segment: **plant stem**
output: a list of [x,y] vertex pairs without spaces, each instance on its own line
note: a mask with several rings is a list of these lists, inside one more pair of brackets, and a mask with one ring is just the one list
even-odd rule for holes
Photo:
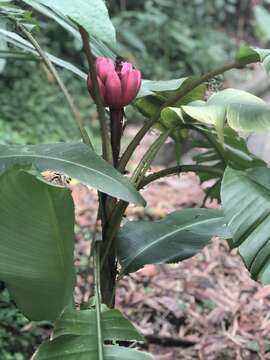
[[[134,151],[149,129],[159,120],[162,109],[168,106],[173,105],[195,88],[215,76],[238,66],[237,62],[233,62],[208,73],[200,78],[193,81],[188,85],[180,90],[166,101],[163,105],[152,117],[149,121],[145,123],[128,146],[121,158],[118,165],[118,171],[123,172],[126,166]],[[129,204],[123,201],[119,201],[114,210],[110,218],[110,223],[106,232],[106,245],[101,262],[101,270],[105,263],[106,259],[110,252],[113,244],[114,239],[121,224],[121,220],[128,205]],[[158,150],[160,148],[158,144],[160,140],[158,138],[158,142],[154,142],[145,155],[141,162],[136,169],[131,179],[134,184],[138,187],[150,165]],[[164,135],[164,142],[173,129],[171,129],[168,133]]]
[[35,39],[29,31],[21,24],[17,23],[18,28],[20,29],[34,47],[44,62],[47,68],[55,80],[65,97],[70,108],[72,114],[75,120],[81,135],[83,142],[88,145],[93,149],[93,146],[89,137],[87,133],[82,124],[79,112],[76,107],[71,96],[68,91],[61,79],[55,67],[50,60],[47,55],[43,50]]
[[100,241],[95,241],[94,250],[94,265],[95,287],[95,295],[96,315],[97,327],[98,349],[98,359],[100,360],[104,360],[103,338],[102,329],[101,308],[101,303],[100,272]]
[[227,163],[226,154],[222,145],[221,145],[217,142],[209,131],[205,131],[201,128],[193,125],[191,124],[185,124],[185,126],[183,126],[187,129],[190,129],[195,131],[202,135],[202,136],[208,140],[208,141],[212,146],[215,150],[219,156],[222,162],[226,165],[227,165]]
[[180,88],[178,92],[171,96],[162,106],[144,125],[139,131],[134,138],[130,143],[123,154],[119,162],[118,168],[120,172],[124,171],[127,164],[133,153],[145,135],[155,123],[159,120],[161,112],[165,107],[172,106],[185,96],[191,91],[198,86],[210,79],[220,74],[239,66],[238,62],[232,62],[207,73],[199,78],[191,82],[185,87]]
[[[175,129],[173,128],[166,131],[159,136],[151,146],[150,146],[137,167],[134,172],[131,178],[131,182],[137,187],[140,182],[149,168],[151,164],[157,153],[168,137],[170,133]],[[116,206],[111,216],[109,223],[110,223],[106,234],[106,245],[103,256],[101,262],[101,270],[103,267],[106,259],[112,247],[115,236],[121,224],[121,220],[128,205],[128,203],[120,200]]]
[[140,182],[149,168],[153,160],[162,146],[163,145],[170,134],[174,129],[174,128],[170,129],[169,129],[161,134],[150,146],[135,170],[130,180],[134,184],[136,188]]
[[84,30],[80,25],[79,28],[83,44],[83,50],[86,56],[88,62],[91,79],[93,83],[93,95],[95,103],[97,108],[98,116],[100,124],[100,128],[102,141],[102,148],[103,158],[107,161],[111,163],[113,162],[111,145],[110,142],[109,134],[106,122],[106,116],[104,107],[102,101],[98,84],[95,63],[91,48],[90,40],[88,32]]
[[206,190],[205,192],[205,196],[202,203],[201,207],[205,207],[206,202],[208,198],[209,197],[210,197],[213,192],[216,188],[217,187],[221,184],[222,180],[222,176],[221,178],[219,178],[216,182],[211,188]]
[[[90,74],[93,85],[94,100],[96,105],[100,124],[100,128],[102,143],[102,149],[103,157],[108,163],[113,163],[113,157],[111,144],[106,119],[105,109],[102,102],[98,83],[95,63],[93,55],[91,51],[91,46],[88,33],[81,27],[79,28],[83,43],[83,48],[89,64]],[[117,272],[114,249],[109,249],[112,250],[106,253],[106,258],[104,261],[104,266],[100,272],[100,283],[102,299],[103,303],[111,307],[111,296],[112,290],[115,284],[115,280]],[[102,255],[107,247],[108,240],[107,237],[107,229],[109,225],[109,219],[111,215],[111,198],[105,194],[99,193],[99,203],[101,207],[102,223],[102,236],[103,240],[101,246]]]
[[[220,177],[223,173],[223,170],[212,167],[197,165],[179,165],[181,166],[176,166],[172,168],[162,170],[153,174],[149,175],[141,180],[138,184],[136,188],[140,189],[152,182],[160,178],[174,174],[178,174],[181,172],[194,171],[194,172],[198,171],[202,171],[212,173]],[[114,237],[115,237],[120,226],[123,215],[129,203],[120,200],[111,216],[110,225],[108,229],[107,243],[106,247],[106,251],[103,256],[101,262],[101,268],[103,267],[106,256],[109,251],[113,241]]]
[[219,169],[214,167],[199,165],[181,165],[165,169],[147,176],[143,178],[139,185],[139,189],[143,188],[144,187],[152,182],[164,177],[178,174],[181,172],[206,172],[210,173],[215,174],[218,176],[220,176],[225,172],[221,169]]
[[102,270],[105,264],[106,259],[110,251],[113,244],[113,241],[119,229],[121,224],[122,218],[128,205],[128,203],[124,201],[120,200],[116,206],[110,218],[110,224],[108,228],[106,239],[106,247],[103,254],[101,261],[101,270]]
[[214,140],[211,134],[209,133],[197,130],[199,132],[204,136],[213,147],[217,153],[224,164],[226,165],[227,163],[226,155],[224,150],[222,146]]
[[111,138],[111,144],[113,156],[113,163],[115,168],[116,168],[118,163],[120,151],[121,143],[121,139],[123,132],[123,123],[124,111],[123,109],[113,110],[115,109],[110,109],[110,118]]

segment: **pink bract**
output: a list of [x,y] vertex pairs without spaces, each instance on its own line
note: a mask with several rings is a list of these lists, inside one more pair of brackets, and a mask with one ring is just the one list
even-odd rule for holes
[[[120,109],[129,104],[135,99],[141,86],[141,75],[140,71],[134,69],[131,63],[121,61],[117,60],[115,65],[110,58],[101,57],[96,59],[96,69],[99,87],[104,106],[108,107],[115,110]],[[87,81],[88,89],[91,96],[93,97],[93,84],[89,73]]]

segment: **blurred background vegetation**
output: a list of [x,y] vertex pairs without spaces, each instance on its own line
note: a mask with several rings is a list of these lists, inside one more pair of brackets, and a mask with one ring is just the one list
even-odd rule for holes
[[[180,1],[168,0],[106,0],[118,35],[117,52],[132,62],[142,71],[144,78],[153,79],[170,79],[199,74],[207,71],[233,57],[235,48],[241,43],[267,47],[270,37],[270,18],[269,11],[270,1],[257,1],[243,0],[184,0]],[[44,67],[38,62],[9,59],[6,63],[0,62],[0,143],[29,143],[50,142],[79,139],[77,130],[64,97]],[[16,310],[3,286],[0,286],[0,360],[22,360],[27,359],[46,334],[50,324],[31,325]],[[35,34],[40,44],[54,55],[65,59],[81,68],[86,68],[80,49],[80,44],[69,34],[61,29],[57,25],[38,14],[34,14],[40,22],[41,31]],[[80,110],[83,121],[88,130],[95,135],[97,131],[96,115],[84,83],[65,70],[59,70],[63,80],[72,95],[77,106]]]
[[[107,3],[117,30],[118,38],[117,52],[132,62],[142,71],[145,78],[154,79],[170,79],[199,74],[212,68],[232,57],[239,42],[257,43],[259,31],[256,27],[256,21],[253,8],[250,0],[185,0],[177,2],[170,0],[108,0]],[[45,68],[35,61],[17,61],[10,59],[2,70],[0,77],[0,143],[31,143],[78,139],[78,134],[68,107],[62,95]],[[41,30],[35,34],[40,43],[53,54],[69,61],[80,67],[86,66],[79,51],[79,43],[69,34],[58,27],[55,23],[44,18],[38,14],[34,14],[40,22]],[[70,91],[81,114],[85,125],[95,132],[97,124],[93,110],[84,83],[64,70],[60,70],[64,82]],[[269,1],[265,1],[266,6]]]

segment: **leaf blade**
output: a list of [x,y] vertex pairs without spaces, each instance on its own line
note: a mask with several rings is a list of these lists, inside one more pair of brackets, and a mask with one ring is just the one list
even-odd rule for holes
[[[79,311],[67,309],[62,315],[58,321],[57,321],[53,335],[53,340],[61,336],[71,335],[84,336],[93,336],[96,330],[94,325],[90,326],[96,322],[95,311],[91,310],[83,310]],[[132,324],[122,315],[120,311],[113,309],[112,309],[101,312],[103,336],[105,341],[143,341],[143,337],[138,332]]]
[[[56,325],[55,333],[53,338],[41,345],[31,360],[58,360],[62,359],[77,360],[99,359],[98,348],[97,343],[98,339],[96,329],[96,324],[97,318],[95,309],[78,311],[74,310],[66,310]],[[114,342],[125,341],[142,340],[142,338],[138,333],[134,327],[119,311],[106,308],[101,314],[101,321],[104,337],[104,341],[108,340]],[[104,360],[118,360],[122,359],[151,360],[151,356],[145,353],[117,345],[111,345],[103,344],[104,348]]]
[[263,100],[253,95],[241,90],[235,89],[227,89],[213,95],[205,102],[196,103],[191,103],[182,107],[183,111],[192,118],[203,123],[213,125],[219,130],[219,136],[221,137],[223,133],[221,131],[225,122],[233,129],[237,131],[261,131],[270,128],[270,106],[266,104]]
[[[77,28],[75,24],[74,24],[69,20],[57,13],[53,11],[49,8],[36,1],[32,0],[21,0],[25,3],[31,7],[45,16],[55,21],[63,28],[67,31],[71,33],[78,41],[81,41],[80,33]],[[116,56],[115,53],[106,45],[100,41],[93,37],[92,36],[91,42],[93,54],[98,57],[99,56],[111,57],[113,60]]]
[[241,256],[252,277],[264,284],[270,284],[270,258],[269,235],[270,193],[270,189],[269,185],[270,179],[270,169],[260,167],[248,170],[244,172],[227,168],[222,182],[221,195],[225,216],[232,235],[231,247],[238,247]]
[[212,236],[219,235],[226,237],[230,236],[226,230],[222,211],[209,209],[184,209],[186,210],[177,211],[169,215],[164,219],[155,223],[141,221],[139,222],[129,222],[121,229],[117,237],[116,244],[116,249],[122,268],[123,273],[133,272],[148,264],[167,263],[181,261],[194,255],[205,246]]
[[12,168],[0,176],[1,189],[0,220],[0,231],[1,235],[0,246],[1,251],[0,258],[0,277],[8,286],[18,306],[29,319],[36,320],[54,320],[66,305],[71,301],[75,276],[73,261],[74,211],[72,197],[67,189],[51,186],[25,171]]
[[115,30],[110,20],[107,8],[103,0],[91,0],[91,2],[83,0],[76,0],[76,3],[72,0],[59,1],[57,2],[54,0],[38,0],[38,2],[62,14],[66,17],[71,19],[76,23],[80,25],[91,35],[103,41],[108,43],[115,42],[116,40]]
[[[35,55],[39,60],[41,58],[40,57],[37,51],[36,51],[31,43],[15,33],[4,29],[0,29],[0,38],[1,38],[7,42],[12,44],[30,53]],[[82,71],[78,68],[72,64],[57,57],[49,53],[45,53],[51,61],[52,63],[65,69],[68,70],[84,80],[86,80],[87,76],[87,74]]]
[[[62,336],[52,341],[48,341],[41,345],[37,352],[36,352],[32,358],[32,360],[61,360],[65,359],[70,360],[78,360],[78,358],[81,360],[98,360],[96,349],[96,338],[94,337],[90,338],[89,336]],[[114,346],[104,345],[105,355],[105,360],[154,360],[149,354],[132,349],[118,346]]]
[[126,201],[144,205],[145,201],[129,181],[109,164],[100,157],[86,145],[81,143],[57,143],[55,144],[29,145],[25,146],[14,145],[8,146],[4,145],[0,145],[0,172],[5,170],[10,166],[17,163],[24,164],[34,164],[37,169],[41,171],[48,170],[55,170],[60,171],[70,176],[79,180],[83,183],[91,186],[103,192]]

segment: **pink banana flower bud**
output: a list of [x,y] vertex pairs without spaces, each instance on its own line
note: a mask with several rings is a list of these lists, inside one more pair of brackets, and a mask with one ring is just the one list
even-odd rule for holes
[[[99,87],[101,96],[104,106],[108,107],[114,110],[122,109],[125,106],[131,103],[136,97],[141,86],[141,73],[133,68],[132,64],[125,62],[120,58],[117,58],[115,65],[110,58],[101,57],[96,59],[96,70]],[[87,81],[88,89],[91,96],[93,97],[93,85],[91,77],[89,73]]]
[[[132,102],[136,97],[141,86],[141,73],[133,68],[132,64],[126,62],[118,56],[115,63],[109,58],[101,57],[97,59],[95,64],[98,84],[103,105],[110,108],[111,143],[113,155],[114,166],[117,167],[120,152],[121,140],[123,133],[123,127],[124,107]],[[88,90],[91,96],[94,97],[93,82],[89,73],[87,81]]]

